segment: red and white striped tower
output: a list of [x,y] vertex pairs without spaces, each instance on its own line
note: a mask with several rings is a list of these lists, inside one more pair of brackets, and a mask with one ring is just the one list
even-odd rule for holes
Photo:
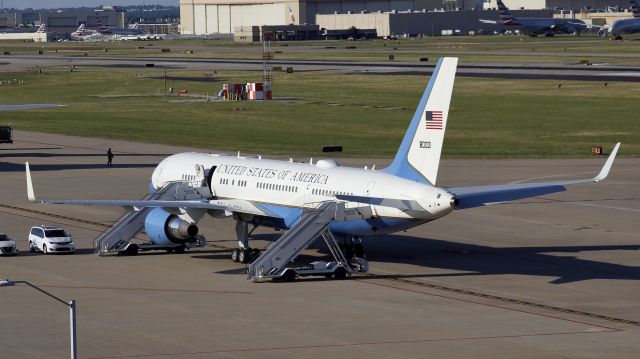
[[274,34],[270,31],[262,31],[263,57],[263,82],[264,100],[272,100],[272,66],[271,62],[273,59],[273,54],[271,50],[271,46],[273,39]]

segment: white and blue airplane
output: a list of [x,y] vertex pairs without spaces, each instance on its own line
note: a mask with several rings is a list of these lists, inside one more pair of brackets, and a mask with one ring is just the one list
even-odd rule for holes
[[[329,225],[330,232],[349,242],[362,236],[392,233],[427,223],[443,217],[455,210],[460,210],[564,191],[568,185],[603,181],[609,173],[620,144],[616,144],[600,172],[593,178],[546,182],[509,184],[467,187],[438,187],[437,177],[458,58],[441,58],[438,63],[421,99],[393,161],[387,168],[379,170],[341,166],[334,160],[322,160],[306,163],[250,157],[191,152],[176,154],[162,160],[152,173],[149,191],[155,192],[172,183],[191,184],[199,195],[163,200],[40,200],[45,204],[121,206],[137,211],[146,208],[150,210],[145,220],[145,230],[150,240],[158,244],[175,245],[191,239],[198,233],[197,222],[207,215],[216,218],[232,216],[240,224],[288,229],[295,225],[304,210],[316,208],[318,204],[328,201],[343,202],[346,208],[367,208],[369,215],[362,218],[332,221]],[[28,199],[36,202],[28,162],[26,168]],[[239,238],[239,251],[250,251],[246,233]]]

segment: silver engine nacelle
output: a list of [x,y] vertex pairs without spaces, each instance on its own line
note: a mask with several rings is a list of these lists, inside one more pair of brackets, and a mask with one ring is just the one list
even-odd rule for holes
[[177,244],[182,244],[195,238],[198,233],[198,227],[194,224],[184,220],[173,214],[167,212],[160,208],[155,208],[149,213],[145,219],[145,230],[149,239],[156,244],[163,245],[173,246]]
[[171,239],[172,237],[176,239],[183,240],[187,240],[195,237],[198,233],[198,227],[194,224],[192,224],[175,216],[169,218],[166,224],[166,228],[167,236]]

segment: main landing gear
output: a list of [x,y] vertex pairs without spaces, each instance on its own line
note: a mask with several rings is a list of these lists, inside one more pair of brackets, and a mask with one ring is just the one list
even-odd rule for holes
[[237,263],[241,263],[245,264],[250,263],[254,260],[260,256],[260,250],[256,248],[248,248],[237,248],[232,250],[231,257],[232,261]]
[[249,236],[258,226],[254,227],[250,232],[248,229],[248,223],[243,221],[237,220],[235,229],[239,248],[234,249],[231,254],[231,259],[233,262],[247,264],[258,258],[260,254],[260,250],[256,248],[249,247]]

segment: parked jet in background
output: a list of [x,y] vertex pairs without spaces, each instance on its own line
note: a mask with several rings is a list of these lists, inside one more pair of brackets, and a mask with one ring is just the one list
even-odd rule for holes
[[629,19],[623,19],[617,20],[611,25],[604,26],[598,33],[601,37],[606,37],[610,32],[614,39],[618,40],[622,39],[622,35],[629,34],[640,33],[640,1],[636,0],[630,0],[633,18]]
[[76,31],[70,34],[72,39],[78,41],[83,41],[97,39],[102,37],[105,35],[100,34],[98,31],[86,29],[86,25],[85,24],[81,24]]
[[538,18],[517,18],[513,17],[508,7],[504,4],[502,0],[498,0],[499,21],[479,19],[481,22],[491,24],[501,24],[508,28],[518,29],[520,33],[534,37],[539,35],[552,36],[556,34],[574,34],[579,35],[587,29],[587,25],[582,20],[574,19]]
[[[304,214],[332,204],[344,206],[341,215],[332,213],[326,223],[331,233],[345,240],[345,246],[359,241],[361,236],[392,233],[427,223],[445,216],[453,211],[477,207],[564,191],[568,185],[603,181],[609,173],[620,144],[616,145],[600,172],[594,178],[546,182],[464,187],[437,187],[437,177],[458,58],[444,58],[439,60],[391,165],[382,170],[356,168],[340,166],[335,160],[322,160],[312,163],[264,159],[260,157],[245,157],[192,152],[173,155],[163,160],[155,169],[150,180],[150,197],[146,200],[40,200],[45,204],[120,206],[133,210],[131,221],[135,221],[135,215],[143,215],[145,231],[150,241],[167,247],[183,245],[198,234],[197,222],[207,215],[217,218],[230,217],[236,219],[236,231],[240,248],[234,251],[234,260],[244,261],[256,253],[249,248],[248,225],[288,229],[291,236],[301,233],[315,222]],[[28,162],[26,168],[28,200],[36,201]],[[123,240],[117,238],[114,248]]]
[[38,28],[36,31],[36,33],[44,33],[48,32],[46,30],[46,24],[44,23],[42,23]]

